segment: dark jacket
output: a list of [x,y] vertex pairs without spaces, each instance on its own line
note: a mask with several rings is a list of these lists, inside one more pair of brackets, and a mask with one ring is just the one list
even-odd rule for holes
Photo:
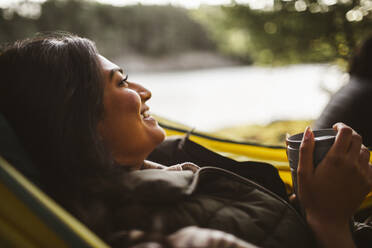
[[369,80],[352,77],[349,83],[348,83],[333,95],[329,102],[315,123],[315,129],[324,128],[329,128],[337,122],[342,122],[350,126],[360,134],[362,135],[364,144],[369,147],[372,147],[372,117],[370,109],[372,97],[372,82]]
[[[238,162],[234,160],[220,155],[207,149],[204,147],[190,140],[186,137],[174,137],[168,138],[153,151],[147,159],[166,165],[171,165],[187,161],[192,162],[202,167],[214,165],[219,168],[233,172],[246,179],[253,188],[262,188],[266,189],[261,193],[267,193],[283,203],[282,207],[286,206],[291,213],[293,209],[285,203],[288,199],[284,184],[280,178],[276,169],[271,165],[266,163],[251,161]],[[359,221],[354,223],[353,232],[354,239],[358,248],[371,247],[372,241],[372,209],[367,209],[357,214],[354,218]],[[295,240],[299,239],[298,247],[302,247],[302,242],[307,242],[309,233],[305,234],[306,238],[302,236],[302,229],[296,230],[292,233],[286,232],[286,225],[282,223],[277,226],[277,228],[284,231],[280,234],[285,238],[296,235]],[[244,239],[262,247],[280,247],[280,242],[273,246],[269,245],[264,241],[256,243],[257,233],[254,232],[249,235],[249,239],[242,237]],[[273,216],[264,214],[256,219],[257,223],[268,223]],[[263,197],[261,208],[256,210],[266,213],[270,212],[270,206],[266,210],[266,205],[270,200]],[[207,172],[212,175],[208,180],[212,181],[217,180],[213,183],[206,182],[206,184],[216,185],[220,179],[220,176],[213,176],[214,172]],[[250,216],[238,216],[235,217],[242,221],[246,218],[250,219]],[[220,188],[211,186],[211,192],[218,192]],[[230,230],[222,229],[233,234],[237,230]],[[246,198],[245,204],[250,205],[250,199]],[[286,223],[286,217],[280,220]],[[226,220],[228,224],[225,226],[230,226],[230,221]],[[313,245],[310,240],[309,247]],[[226,195],[230,189],[226,189]],[[231,218],[235,224],[237,221]],[[249,211],[244,214],[250,215]],[[276,212],[279,216],[281,212]],[[253,216],[258,216],[255,212]],[[221,227],[225,225],[221,222]],[[366,219],[367,216],[371,216],[370,218]],[[230,177],[230,180],[236,180]],[[239,237],[240,234],[235,234]],[[272,239],[268,236],[267,239]]]
[[126,199],[126,205],[118,212],[117,221],[117,229],[137,229],[151,232],[157,230],[165,234],[169,234],[183,227],[192,225],[225,231],[259,247],[315,247],[313,238],[302,216],[288,203],[284,183],[280,180],[277,170],[269,164],[256,162],[238,162],[215,153],[183,137],[170,139],[162,144],[150,155],[148,159],[168,165],[189,161],[203,167],[194,174],[190,171],[143,170],[132,172],[128,182],[128,186],[130,198]]
[[282,198],[254,182],[223,169],[212,167],[204,167],[194,174],[190,171],[168,171],[152,169],[132,172],[128,182],[129,192],[131,196],[118,214],[117,220],[127,220],[116,224],[123,229],[136,229],[148,231],[156,229],[165,234],[169,234],[183,227],[192,225],[225,231],[260,247],[315,247],[312,235],[303,219],[292,206]]

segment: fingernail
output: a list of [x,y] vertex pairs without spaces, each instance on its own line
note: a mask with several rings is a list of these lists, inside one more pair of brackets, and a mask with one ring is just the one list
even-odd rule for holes
[[312,131],[310,127],[311,126],[307,126],[304,133],[303,141],[306,142],[310,140],[312,135]]

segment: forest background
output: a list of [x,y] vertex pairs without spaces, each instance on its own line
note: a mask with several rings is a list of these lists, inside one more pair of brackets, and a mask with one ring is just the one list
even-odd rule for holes
[[119,7],[102,4],[92,1],[62,0],[48,0],[42,3],[25,0],[0,8],[0,43],[4,43],[31,36],[41,31],[64,30],[90,38],[96,42],[100,51],[110,57],[117,57],[130,52],[150,57],[163,56],[190,51],[214,51],[238,60],[243,63],[253,63],[267,65],[276,65],[292,63],[307,63],[337,61],[347,59],[357,43],[372,32],[372,0],[275,0],[270,8],[262,9],[252,9],[247,5],[233,3],[222,6],[201,6],[196,9],[189,9],[167,5],[136,5]]
[[[234,1],[229,4],[217,6],[202,5],[198,8],[186,8],[170,5],[132,5],[119,7],[100,3],[94,1],[60,0],[35,1],[26,0],[10,2],[2,5],[0,0],[0,42],[3,46],[15,40],[32,36],[38,32],[61,30],[84,36],[95,41],[100,52],[113,60],[125,63],[130,59],[139,58],[147,62],[147,66],[137,66],[137,69],[149,70],[188,69],[194,66],[199,67],[218,66],[215,61],[226,61],[221,64],[248,64],[264,66],[277,66],[302,63],[337,63],[342,69],[347,69],[347,62],[358,43],[372,33],[372,0],[272,0],[272,4],[264,8],[254,9],[248,4],[240,4]],[[211,60],[199,59],[190,63],[172,63],[176,57],[191,54],[201,54],[204,59],[211,55]],[[162,60],[170,62],[157,67],[153,62]]]

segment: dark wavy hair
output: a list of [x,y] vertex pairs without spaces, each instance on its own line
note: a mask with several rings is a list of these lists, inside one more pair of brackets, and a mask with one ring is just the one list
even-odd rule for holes
[[360,46],[357,47],[350,61],[349,71],[350,75],[353,75],[367,80],[372,81],[372,35],[369,36],[369,37],[362,42]]
[[[15,42],[3,51],[0,56],[0,111],[10,123],[41,175],[41,184],[46,191],[53,196],[56,200],[91,227],[96,225],[98,229],[105,229],[105,225],[101,223],[96,223],[94,218],[102,220],[100,213],[104,214],[109,211],[103,208],[111,205],[102,203],[109,200],[110,195],[124,188],[114,184],[113,175],[119,175],[116,170],[124,166],[115,166],[113,159],[105,148],[97,132],[97,124],[104,118],[103,95],[104,85],[102,68],[98,59],[98,52],[93,42],[87,39],[64,33],[55,33],[47,35],[39,35],[33,38]],[[102,234],[104,230],[94,230]]]

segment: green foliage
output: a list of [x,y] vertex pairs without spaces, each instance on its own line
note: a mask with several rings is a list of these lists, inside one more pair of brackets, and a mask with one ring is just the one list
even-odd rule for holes
[[14,7],[0,10],[0,44],[31,36],[37,32],[43,31],[64,30],[95,40],[100,52],[113,59],[126,54],[141,54],[147,56],[163,56],[193,50],[216,50],[246,63],[254,63],[262,65],[279,65],[291,63],[318,63],[334,61],[344,66],[358,43],[372,32],[372,0],[274,0],[274,5],[270,8],[257,10],[245,5],[235,3],[225,6],[203,6],[195,11],[169,5],[159,6],[136,5],[123,7],[99,4],[93,1],[65,0],[49,0],[41,4],[25,0]]
[[372,32],[372,0],[353,1],[349,0],[320,1],[312,0],[275,0],[274,5],[271,9],[258,10],[252,9],[247,5],[233,4],[229,6],[202,8],[195,15],[211,33],[211,37],[216,40],[221,50],[231,55],[238,56],[247,61],[252,60],[258,64],[278,65],[292,63],[316,62],[343,61],[347,60],[359,41],[360,41]]
[[313,121],[311,120],[280,120],[272,122],[266,125],[260,125],[252,124],[244,125],[244,124],[223,128],[212,133],[214,135],[222,138],[226,138],[239,141],[248,142],[253,142],[266,145],[270,145],[285,146],[285,139],[287,133],[291,135],[298,133],[303,132],[307,126],[311,125]]
[[90,1],[66,0],[49,0],[40,5],[40,15],[29,16],[21,11],[23,6],[31,4],[25,0],[14,9],[0,9],[0,43],[9,42],[31,36],[37,32],[60,30],[66,31],[92,39],[96,42],[100,52],[110,57],[116,57],[128,53],[138,53],[151,56],[165,55],[190,50],[206,50],[215,49],[215,45],[206,35],[205,31],[201,25],[191,18],[186,9],[170,6],[151,6],[137,5],[122,7],[100,4]]
[[229,18],[221,7],[211,6],[201,6],[200,8],[191,12],[193,18],[202,24],[206,28],[208,35],[208,37],[216,42],[218,50],[223,53],[231,56],[243,62],[248,64],[252,62],[249,46],[250,46],[249,40],[249,36],[246,30],[236,26],[231,22],[233,18]]

